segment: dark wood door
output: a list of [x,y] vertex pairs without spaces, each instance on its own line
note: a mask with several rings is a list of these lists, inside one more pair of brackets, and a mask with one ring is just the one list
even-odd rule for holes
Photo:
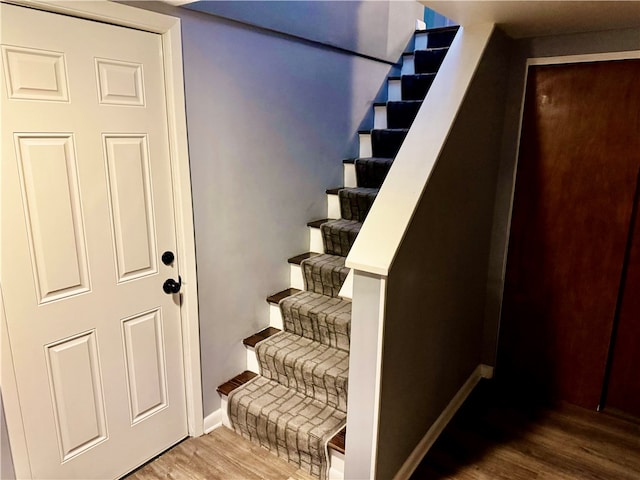
[[640,110],[640,60],[530,67],[528,77],[506,275],[497,374],[506,380],[544,398],[563,400],[593,409],[599,404],[633,204],[636,174],[640,160],[639,114]]
[[[633,229],[629,244],[628,258],[621,288],[621,300],[616,331],[612,344],[612,353],[610,367],[610,374],[607,387],[605,408],[617,410],[640,418],[640,207],[639,203],[640,191],[637,191],[635,200]],[[640,190],[639,184],[636,189]]]

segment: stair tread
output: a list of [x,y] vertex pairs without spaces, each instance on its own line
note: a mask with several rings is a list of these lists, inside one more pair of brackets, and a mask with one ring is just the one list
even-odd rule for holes
[[276,381],[286,387],[294,389],[303,394],[346,412],[347,402],[347,384],[349,361],[349,352],[321,343],[316,340],[285,331],[280,334],[267,339],[256,346],[256,356],[260,365],[261,376]]
[[321,219],[312,221],[307,223],[307,226],[313,228],[320,228],[321,225],[331,220],[332,219],[324,218],[326,219]]
[[424,30],[415,30],[415,34],[422,33],[437,33],[449,31],[456,31],[460,28],[458,24],[453,26],[448,26],[438,27],[428,28]]
[[[229,412],[234,429],[246,438],[249,438],[289,461],[297,464],[318,478],[326,478],[328,463],[324,446],[337,430],[343,428],[346,422],[346,414],[339,410],[278,383],[260,376],[250,384],[236,391],[229,400]],[[303,462],[301,458],[302,454],[306,457]],[[290,456],[296,451],[295,457]]]
[[346,158],[348,159],[344,159],[343,162],[345,164],[353,164],[357,158]]
[[302,261],[315,256],[320,255],[320,253],[314,252],[307,252],[302,254],[292,257],[288,259],[288,263],[298,265],[300,265]]
[[301,289],[292,288],[288,288],[266,298],[268,303],[277,304],[283,299],[301,292]]
[[333,297],[312,291],[305,290],[284,299],[280,304],[283,320],[284,330],[345,351],[349,351],[349,341],[352,302],[348,299]]
[[372,131],[378,131],[397,132],[403,132],[405,133],[409,131],[409,129],[407,128],[387,128],[383,129],[372,129]]
[[255,345],[261,341],[266,339],[276,334],[281,332],[281,330],[277,328],[273,327],[268,327],[248,337],[243,340],[243,345],[250,347],[255,347]]
[[237,375],[228,381],[224,383],[217,387],[217,392],[222,395],[228,396],[232,391],[241,386],[245,384],[254,378],[259,375],[257,373],[246,370],[245,371]]
[[339,452],[345,455],[346,426],[334,435],[328,443],[328,448]]
[[301,272],[304,280],[305,290],[333,297],[338,296],[350,269],[344,266],[345,261],[344,257],[324,253],[304,260],[301,264]]
[[326,191],[326,194],[332,195],[336,195],[338,194],[340,190],[344,189],[346,187],[338,187],[334,188],[328,189]]

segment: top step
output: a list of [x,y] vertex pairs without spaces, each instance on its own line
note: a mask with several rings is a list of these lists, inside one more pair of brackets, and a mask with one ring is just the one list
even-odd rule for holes
[[443,27],[420,31],[419,29],[415,33],[414,50],[423,50],[433,48],[449,47],[453,41],[459,27],[455,26],[453,27]]

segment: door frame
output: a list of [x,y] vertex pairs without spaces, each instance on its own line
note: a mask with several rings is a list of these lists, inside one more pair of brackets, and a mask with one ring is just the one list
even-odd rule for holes
[[502,254],[501,284],[500,289],[499,305],[498,328],[496,332],[496,342],[495,357],[497,363],[497,354],[499,343],[504,295],[509,244],[511,239],[511,227],[515,195],[516,179],[517,175],[521,142],[523,119],[529,71],[531,66],[554,65],[594,62],[601,62],[623,60],[640,59],[640,50],[630,50],[626,51],[607,52],[587,54],[577,54],[541,57],[530,57],[526,59],[522,84],[522,93],[518,119],[518,127],[514,161],[509,192],[509,206],[506,229],[506,240]]
[[[27,0],[2,0],[3,3],[25,6],[53,13],[60,13],[72,16],[159,34],[162,42],[171,171],[173,190],[173,201],[175,214],[178,267],[184,286],[180,308],[188,435],[201,436],[204,431],[200,352],[199,323],[193,212],[187,134],[180,18],[170,16],[108,1],[82,2]],[[0,387],[10,441],[16,478],[31,478],[25,432],[22,425],[22,416],[9,340],[1,284],[0,287],[0,316],[2,330],[0,352],[2,363]]]

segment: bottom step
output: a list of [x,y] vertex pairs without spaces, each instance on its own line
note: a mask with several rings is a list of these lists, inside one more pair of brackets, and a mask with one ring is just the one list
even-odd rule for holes
[[[329,441],[327,445],[329,456],[328,476],[329,480],[344,480],[344,474],[345,442],[346,427],[344,427],[334,435]],[[221,407],[223,414],[223,425],[229,428],[233,429],[228,414],[228,395],[239,387],[254,379],[258,376],[255,372],[245,371],[217,387],[217,390],[221,397]],[[268,382],[268,379],[260,379],[256,381]]]

